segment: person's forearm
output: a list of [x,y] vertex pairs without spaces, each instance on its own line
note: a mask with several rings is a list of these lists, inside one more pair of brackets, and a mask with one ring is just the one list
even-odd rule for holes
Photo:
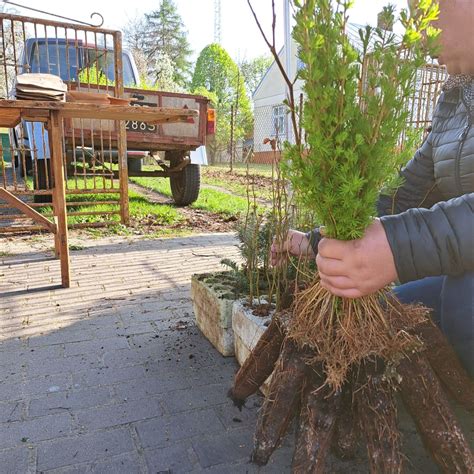
[[398,276],[401,283],[423,278],[428,276],[445,275],[458,275],[474,270],[474,192],[435,205],[430,209],[412,209],[397,215],[385,216],[381,218],[394,258]]

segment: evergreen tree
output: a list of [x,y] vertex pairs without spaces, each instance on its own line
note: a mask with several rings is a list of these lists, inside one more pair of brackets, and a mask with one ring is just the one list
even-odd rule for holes
[[[150,76],[156,76],[153,67],[163,55],[170,59],[174,68],[174,81],[178,84],[184,86],[188,83],[191,70],[191,63],[189,58],[192,52],[190,45],[187,39],[187,34],[181,17],[173,0],[161,0],[159,9],[145,15],[146,23],[144,34],[144,49],[149,61],[151,65]],[[160,79],[156,77],[153,79]]]

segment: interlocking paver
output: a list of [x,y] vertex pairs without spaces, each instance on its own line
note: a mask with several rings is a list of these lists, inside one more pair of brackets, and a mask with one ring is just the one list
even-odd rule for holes
[[142,446],[147,447],[163,447],[172,442],[190,438],[197,435],[206,435],[210,433],[218,433],[223,434],[225,429],[216,414],[212,409],[200,410],[166,416],[146,421],[136,424],[136,427]]
[[143,377],[145,373],[144,367],[140,365],[119,368],[106,367],[100,367],[97,369],[83,371],[72,374],[74,384],[74,388],[80,389],[86,387],[109,385],[113,383],[134,379],[137,379]]
[[227,463],[232,463],[243,460],[248,460],[253,444],[253,438],[252,433],[248,430],[235,432],[227,432],[220,435],[202,439],[194,440],[193,447],[198,456],[200,465],[205,468]]
[[18,401],[14,402],[0,402],[0,423],[15,421],[19,421],[21,419],[25,406],[24,402]]
[[29,404],[28,411],[28,416],[33,417],[44,416],[56,413],[62,413],[68,410],[77,410],[92,407],[96,407],[112,403],[111,389],[108,387],[97,387],[93,390],[88,389],[84,390],[71,390],[63,392],[51,393],[44,397],[32,399]]
[[145,450],[146,463],[150,473],[171,473],[176,474],[187,473],[193,470],[194,465],[191,461],[190,456],[192,448],[190,444],[186,443],[176,444],[164,448],[150,449]]
[[229,385],[225,383],[226,384],[207,384],[199,386],[194,386],[192,390],[185,390],[170,391],[164,399],[163,403],[167,412],[174,413],[207,407],[209,405],[214,406],[225,403],[228,404],[228,400],[226,399],[226,395],[229,389]]
[[79,424],[82,429],[93,430],[117,426],[151,418],[158,417],[163,415],[163,410],[159,398],[151,397],[152,398],[138,400],[91,408],[85,410],[81,410],[75,413]]
[[39,471],[43,471],[81,463],[89,461],[102,460],[105,458],[129,452],[134,453],[134,448],[133,441],[129,430],[125,428],[108,431],[104,431],[59,439],[38,445],[38,453],[37,466]]
[[117,456],[111,458],[107,457],[106,461],[98,461],[82,463],[55,469],[49,469],[46,471],[41,471],[41,474],[115,474],[119,473],[134,474],[138,474],[142,472],[140,469],[138,458],[134,453],[127,453]]
[[[108,350],[125,349],[129,348],[126,338],[121,336],[115,335],[114,337],[101,337],[101,335],[96,333],[93,340],[77,342],[72,342],[65,347],[65,355],[70,356],[84,354],[98,354],[106,352]],[[110,328],[107,334],[110,336]]]
[[40,441],[51,439],[57,439],[70,434],[73,426],[73,421],[71,416],[67,414],[57,414],[23,421],[5,422],[0,424],[0,448],[14,447],[28,442],[33,443]]
[[[60,282],[59,263],[53,260],[43,261],[44,254],[32,255],[28,242],[16,241],[5,249],[15,255],[3,259],[0,302],[0,474],[47,472],[51,474],[122,474],[172,472],[251,474],[285,474],[291,472],[292,436],[286,438],[267,466],[259,469],[248,463],[257,413],[262,401],[259,396],[251,397],[240,413],[225,396],[237,367],[234,358],[223,358],[203,337],[195,326],[190,297],[190,278],[193,273],[217,270],[221,258],[237,259],[238,253],[233,235],[206,235],[180,239],[148,240],[113,238],[80,242],[87,248],[72,254],[72,288],[19,293],[27,288],[45,287],[43,269],[48,265],[52,285]],[[348,464],[331,463],[331,472],[368,472],[362,458]],[[411,456],[414,434],[412,424],[403,427]],[[421,464],[427,472],[434,472],[432,462]],[[49,248],[52,241],[42,237]]]
[[18,448],[4,450],[0,450],[0,468],[1,472],[6,474],[15,473],[26,473],[28,469],[29,458],[30,454],[30,450],[26,446]]
[[51,358],[47,360],[41,360],[30,359],[26,368],[27,376],[32,377],[64,373],[73,373],[90,369],[94,369],[101,366],[101,362],[99,358],[99,352],[95,353],[92,351],[90,352],[68,357]]

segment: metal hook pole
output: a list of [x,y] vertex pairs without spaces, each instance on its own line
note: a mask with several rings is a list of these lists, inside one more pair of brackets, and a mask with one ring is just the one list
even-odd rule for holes
[[100,28],[104,23],[104,19],[103,15],[97,12],[93,12],[90,16],[91,20],[96,16],[100,17],[100,24],[94,24],[59,15],[49,12],[31,7],[12,2],[9,0],[1,0],[3,3],[16,6],[22,8],[33,11],[50,16],[74,22],[80,24],[92,27]]

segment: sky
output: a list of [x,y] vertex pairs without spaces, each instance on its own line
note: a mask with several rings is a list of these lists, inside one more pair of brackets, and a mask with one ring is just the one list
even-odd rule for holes
[[[97,11],[105,17],[104,28],[122,29],[131,19],[158,9],[160,0],[78,0],[19,0],[11,0],[17,3],[88,22],[91,13]],[[263,40],[252,16],[246,0],[221,0],[221,29],[222,45],[237,62],[264,54],[268,54],[268,49]],[[204,47],[214,41],[214,0],[174,0],[188,33],[188,38],[194,53],[194,60]],[[350,21],[360,24],[375,24],[377,15],[384,5],[391,3],[401,7],[406,7],[406,0],[356,0],[354,8],[350,16]],[[271,32],[271,0],[251,0],[262,24],[267,32]],[[275,0],[277,11],[277,47],[283,44],[283,0]],[[21,14],[29,16],[44,16],[12,5]]]

